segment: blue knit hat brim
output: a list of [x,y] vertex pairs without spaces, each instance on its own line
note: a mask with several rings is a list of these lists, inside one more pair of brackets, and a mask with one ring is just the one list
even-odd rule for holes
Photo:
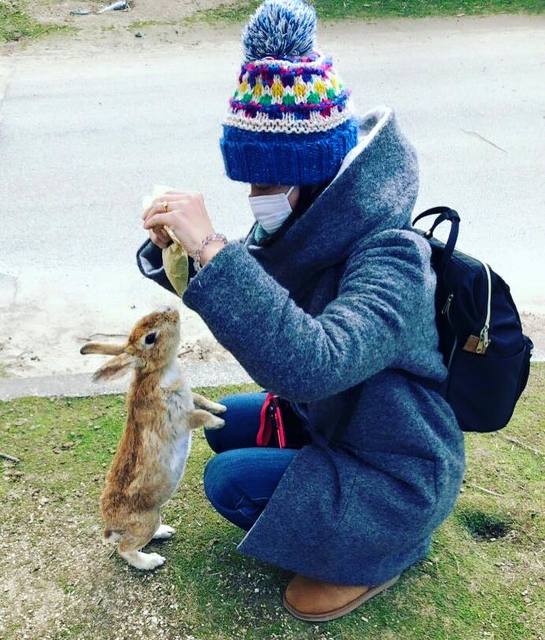
[[322,183],[330,180],[334,177],[347,153],[357,144],[358,128],[355,119],[350,119],[340,125],[327,131],[308,134],[258,133],[223,124],[223,137],[220,144],[227,176],[233,180],[254,184],[289,185],[310,185]]

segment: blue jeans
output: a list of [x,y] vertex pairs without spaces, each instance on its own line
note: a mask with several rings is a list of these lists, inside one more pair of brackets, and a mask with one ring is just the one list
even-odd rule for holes
[[[249,530],[260,515],[277,486],[284,472],[296,454],[296,449],[286,449],[260,447],[256,447],[256,438],[259,427],[260,411],[266,395],[262,392],[237,394],[226,397],[218,401],[227,406],[227,410],[222,416],[227,424],[220,430],[204,430],[209,446],[218,454],[209,460],[204,473],[204,486],[206,495],[215,509],[226,519],[245,530]],[[284,412],[283,417],[287,432],[295,430],[304,432],[303,422],[294,412]]]

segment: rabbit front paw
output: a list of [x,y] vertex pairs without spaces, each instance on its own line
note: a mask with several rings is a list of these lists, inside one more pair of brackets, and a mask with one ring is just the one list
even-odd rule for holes
[[225,421],[206,410],[200,409],[195,409],[190,413],[188,424],[190,430],[200,427],[204,427],[207,429],[217,429],[221,428],[225,425]]
[[224,405],[210,400],[200,394],[193,392],[193,398],[195,406],[202,409],[206,410],[214,414],[219,414],[224,413],[228,408]]
[[217,414],[221,414],[227,411],[227,407],[224,405],[219,403],[213,402],[211,408],[209,409],[212,413]]
[[225,425],[225,421],[217,416],[213,416],[205,425],[205,429],[215,430],[223,428]]

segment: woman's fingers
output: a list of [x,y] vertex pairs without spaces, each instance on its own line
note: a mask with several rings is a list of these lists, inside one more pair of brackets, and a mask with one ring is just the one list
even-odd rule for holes
[[163,243],[164,245],[163,239],[153,230],[149,230],[149,237],[150,239],[153,243],[161,248],[164,248]]
[[158,227],[154,228],[156,229],[150,229],[150,233],[153,233],[162,243],[167,245],[168,246],[172,241],[172,240],[169,235],[165,229],[166,228]]
[[198,192],[192,192],[188,191],[184,192],[168,191],[153,200],[150,206],[146,208],[142,214],[141,218],[145,220],[151,216],[155,212],[160,213],[164,213],[164,202],[168,203],[169,207],[167,208],[173,208],[174,204],[179,205],[187,204],[195,195],[199,195]]
[[168,236],[163,236],[164,232],[156,232],[152,229],[150,229],[149,234],[151,241],[157,246],[162,249],[167,248],[172,242]]
[[145,229],[150,229],[154,227],[161,226],[172,226],[174,217],[172,213],[154,213],[148,217],[145,221],[144,226]]
[[142,219],[146,220],[149,216],[156,212],[161,213],[165,212],[164,209],[164,203],[166,202],[171,206],[171,202],[165,199],[160,200],[156,199],[151,204],[147,209],[145,209],[142,215]]
[[213,227],[204,203],[203,195],[197,192],[191,193],[169,192],[154,200],[152,204],[143,214],[144,221],[143,225],[146,230],[153,230],[156,234],[158,241],[162,242],[161,232],[167,227],[172,230],[175,241],[180,243],[188,253],[197,251],[206,237],[213,232]]
[[167,194],[166,194],[160,198],[155,199],[149,207],[145,209],[141,217],[144,221],[151,215],[155,212],[160,213],[164,213],[164,203],[166,202],[168,205],[168,209],[173,209],[177,205],[182,205],[187,203],[187,198],[179,197],[185,194],[176,194],[176,197],[172,196],[167,197]]

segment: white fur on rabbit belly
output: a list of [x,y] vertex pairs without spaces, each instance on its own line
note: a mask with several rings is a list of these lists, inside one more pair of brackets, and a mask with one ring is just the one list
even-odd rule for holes
[[166,417],[166,426],[174,435],[174,441],[165,453],[166,455],[165,466],[170,472],[170,477],[173,491],[175,490],[184,472],[191,447],[191,432],[188,427],[189,414],[195,409],[192,393],[188,383],[182,376],[180,367],[175,359],[165,371],[161,379],[161,387],[165,389],[179,385],[178,390],[165,393],[165,400],[167,408]]
[[177,440],[173,449],[172,448],[169,464],[169,468],[171,472],[171,481],[176,489],[184,473],[187,460],[189,456],[191,448],[191,431],[184,435]]

